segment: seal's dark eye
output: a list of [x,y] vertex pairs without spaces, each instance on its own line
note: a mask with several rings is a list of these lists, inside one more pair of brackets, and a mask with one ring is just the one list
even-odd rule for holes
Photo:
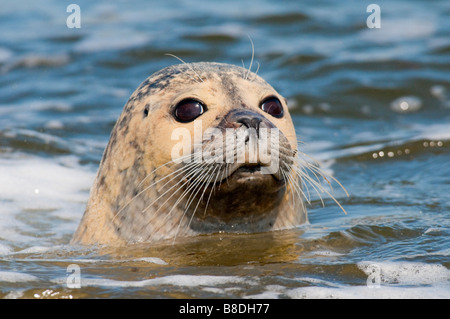
[[261,109],[265,112],[277,118],[282,118],[284,113],[282,105],[278,98],[274,97],[269,97],[261,103]]
[[178,103],[175,108],[174,114],[177,121],[182,122],[190,122],[194,120],[201,115],[206,111],[206,107],[200,102],[196,100],[192,99],[185,99]]

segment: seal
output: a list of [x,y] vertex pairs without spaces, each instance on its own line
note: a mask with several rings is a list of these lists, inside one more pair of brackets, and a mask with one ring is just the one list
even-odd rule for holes
[[[245,68],[221,63],[202,62],[169,66],[153,74],[142,83],[130,97],[113,129],[92,188],[85,212],[71,242],[73,244],[104,244],[117,246],[143,242],[152,243],[161,240],[218,232],[262,232],[295,227],[308,221],[301,184],[303,168],[297,157],[298,150],[296,133],[285,99],[270,85],[258,75]],[[260,150],[266,145],[265,153]]]

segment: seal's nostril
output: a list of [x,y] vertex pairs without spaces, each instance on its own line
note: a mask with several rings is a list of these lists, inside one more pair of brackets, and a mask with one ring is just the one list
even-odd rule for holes
[[248,128],[253,128],[257,130],[258,132],[260,124],[262,121],[260,118],[247,116],[246,117],[242,117],[237,119],[236,122],[244,125]]
[[[260,118],[256,117],[249,116],[245,116],[243,117],[237,118],[235,122],[240,123],[248,129],[254,129],[258,138],[259,138],[259,132],[260,124],[262,121]],[[248,144],[249,138],[247,135],[245,142],[246,144],[247,142]]]
[[250,128],[251,124],[251,122],[249,118],[247,117],[242,117],[244,118],[239,118],[235,121],[238,123],[240,123],[244,125],[248,128]]
[[259,118],[253,118],[251,121],[251,127],[255,128],[258,133],[259,131],[260,123],[263,121]]

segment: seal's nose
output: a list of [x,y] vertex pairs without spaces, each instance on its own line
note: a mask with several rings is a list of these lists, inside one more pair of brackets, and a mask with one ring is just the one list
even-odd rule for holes
[[259,136],[259,131],[261,127],[270,128],[276,127],[266,118],[262,115],[256,112],[250,110],[240,109],[234,109],[229,112],[225,117],[225,127],[235,127],[233,128],[243,127],[249,129],[254,129]]

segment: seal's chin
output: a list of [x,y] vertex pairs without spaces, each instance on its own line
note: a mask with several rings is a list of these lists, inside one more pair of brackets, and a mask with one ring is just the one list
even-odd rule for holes
[[197,199],[198,207],[197,211],[202,212],[195,215],[191,224],[191,228],[198,231],[246,231],[250,229],[257,231],[262,231],[270,228],[277,214],[279,205],[286,191],[286,184],[285,180],[276,178],[275,174],[264,174],[263,171],[264,166],[258,165],[244,165],[238,167],[219,182],[207,184],[203,192],[204,196]]

